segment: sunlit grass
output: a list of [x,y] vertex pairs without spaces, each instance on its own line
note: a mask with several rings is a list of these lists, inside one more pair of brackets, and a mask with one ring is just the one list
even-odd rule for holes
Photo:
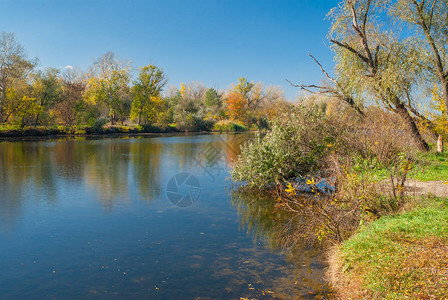
[[416,171],[412,172],[411,178],[416,179],[422,181],[447,180],[448,180],[448,153],[444,153],[442,154],[434,152],[429,153],[421,154],[420,161]]
[[[412,179],[422,181],[431,181],[448,180],[448,153],[428,152],[430,153],[423,153],[419,154],[412,170],[408,174],[408,179]],[[385,168],[377,167],[372,167],[370,170],[370,178],[374,181],[379,182],[390,178],[390,170]]]
[[380,218],[362,229],[343,244],[340,249],[341,264],[348,282],[357,282],[362,295],[367,298],[421,298],[428,299],[439,298],[448,295],[448,199],[425,198],[416,208],[402,214]]

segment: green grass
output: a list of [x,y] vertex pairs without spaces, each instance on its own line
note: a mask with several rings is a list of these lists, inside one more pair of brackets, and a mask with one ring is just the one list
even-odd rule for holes
[[[441,154],[436,152],[431,152],[427,153],[422,153],[418,154],[416,163],[413,168],[408,175],[408,179],[413,179],[421,181],[437,181],[441,180],[445,181],[448,180],[448,153]],[[378,182],[389,179],[390,177],[390,170],[376,166],[376,165],[371,166],[366,162],[362,162],[360,169],[369,170],[369,175],[371,180]]]
[[215,123],[212,130],[214,131],[221,132],[229,132],[246,131],[249,129],[244,125],[237,122],[232,121],[228,120],[223,120],[216,123]]
[[439,154],[435,152],[426,153],[420,154],[419,161],[415,169],[410,173],[410,178],[422,181],[448,180],[448,153]]
[[118,133],[123,134],[156,133],[170,133],[178,131],[175,125],[152,126],[148,125],[139,126],[135,125],[130,125],[96,126],[98,127],[85,125],[73,126],[72,127],[60,125],[44,126],[28,126],[21,128],[17,126],[9,125],[0,125],[0,137],[19,137],[42,136],[65,135],[79,135],[102,134],[114,134]]
[[362,228],[359,232],[343,243],[339,249],[339,254],[346,282],[358,283],[359,287],[350,287],[353,291],[358,290],[366,298],[381,298],[400,299],[408,297],[429,299],[433,297],[438,299],[448,294],[448,199],[426,198],[411,210],[397,215],[384,217]]

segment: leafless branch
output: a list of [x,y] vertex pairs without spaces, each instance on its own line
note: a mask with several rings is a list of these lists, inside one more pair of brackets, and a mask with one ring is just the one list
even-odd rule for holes
[[[331,89],[327,87],[315,85],[294,84],[290,81],[291,80],[285,79],[291,86],[296,87],[311,93],[327,93],[331,91]],[[320,91],[318,92],[310,90],[311,89],[319,89]]]
[[317,63],[321,70],[329,80],[330,80],[337,85],[338,85],[337,81],[328,74],[317,59],[312,55],[309,53],[307,54]]

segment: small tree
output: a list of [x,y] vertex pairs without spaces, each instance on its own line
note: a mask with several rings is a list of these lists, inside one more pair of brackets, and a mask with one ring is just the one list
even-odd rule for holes
[[23,47],[17,41],[13,33],[2,32],[0,36],[0,123],[6,122],[16,109],[15,104],[17,98],[12,99],[8,99],[8,95],[9,89],[13,87],[14,82],[21,82],[26,79],[28,79],[30,74],[35,67],[35,63],[26,59]]
[[81,77],[79,73],[76,69],[67,69],[63,75],[62,84],[61,100],[55,105],[54,109],[55,115],[61,119],[66,125],[71,126],[75,124],[77,120],[78,114],[83,104],[83,96],[85,92],[86,87],[86,83]]
[[226,104],[227,102],[227,108],[229,112],[229,115],[231,119],[236,121],[237,120],[245,122],[246,114],[247,99],[244,98],[243,94],[236,92],[232,92],[228,95],[227,99]]
[[86,99],[92,104],[105,104],[108,110],[111,123],[113,125],[118,116],[123,114],[123,100],[125,100],[123,94],[127,93],[128,86],[130,79],[129,69],[127,65],[116,58],[112,52],[108,52],[96,61],[94,71],[87,84]]
[[[33,85],[35,96],[37,100],[40,107],[42,108],[42,112],[51,108],[60,100],[62,89],[61,82],[59,76],[59,70],[52,68],[48,68],[43,72],[38,72],[35,76]],[[35,124],[35,128],[38,124],[39,118],[41,114],[41,110],[36,113]]]
[[221,97],[220,96],[216,90],[212,88],[211,88],[209,89],[208,89],[205,95],[205,105],[208,107],[221,107],[222,103]]
[[154,120],[158,110],[158,104],[162,101],[159,99],[163,89],[167,82],[166,76],[163,70],[153,65],[149,65],[140,69],[139,75],[133,86],[133,98],[131,114],[132,117],[137,117],[139,126],[141,124],[142,118],[147,123],[152,123]]

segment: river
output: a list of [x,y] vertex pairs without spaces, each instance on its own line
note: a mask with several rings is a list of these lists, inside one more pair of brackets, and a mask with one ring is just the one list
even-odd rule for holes
[[282,250],[276,239],[280,215],[273,213],[273,200],[254,195],[241,196],[232,191],[228,171],[239,152],[239,145],[249,138],[249,134],[229,135],[176,136],[172,137],[133,137],[90,139],[85,138],[29,141],[0,141],[0,299],[137,299],[284,299],[323,298],[328,291],[323,278],[324,267],[322,250],[305,246],[292,254]]

